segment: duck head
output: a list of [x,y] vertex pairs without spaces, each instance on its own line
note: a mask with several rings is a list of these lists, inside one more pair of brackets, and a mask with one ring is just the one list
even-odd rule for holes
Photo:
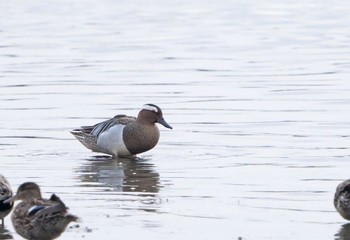
[[162,110],[157,106],[153,104],[145,104],[139,113],[137,119],[142,122],[149,123],[153,124],[157,122],[167,128],[172,129],[172,127],[164,120]]
[[16,195],[4,201],[5,203],[9,203],[13,202],[17,200],[27,200],[32,199],[41,198],[41,193],[40,188],[36,183],[32,182],[26,182],[22,184],[21,184],[18,189]]

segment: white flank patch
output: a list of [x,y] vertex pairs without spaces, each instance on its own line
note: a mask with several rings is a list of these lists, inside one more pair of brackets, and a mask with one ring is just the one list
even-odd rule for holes
[[130,153],[127,149],[123,141],[123,130],[125,126],[125,125],[118,124],[103,132],[98,136],[97,141],[97,145],[106,151],[116,156],[119,155],[130,155]]
[[158,109],[156,107],[152,106],[146,104],[145,106],[144,104],[142,109],[152,111],[157,113],[158,111]]

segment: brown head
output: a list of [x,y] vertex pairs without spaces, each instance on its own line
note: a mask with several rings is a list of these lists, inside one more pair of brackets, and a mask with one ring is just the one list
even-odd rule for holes
[[32,182],[26,182],[22,184],[19,187],[15,196],[6,200],[5,202],[7,203],[9,202],[13,202],[17,200],[25,200],[36,199],[41,198],[41,193],[40,188],[36,183]]
[[141,110],[138,115],[137,120],[143,123],[149,124],[153,124],[157,122],[161,124],[165,127],[171,129],[173,128],[165,121],[163,117],[162,110],[157,106],[153,104],[145,104]]

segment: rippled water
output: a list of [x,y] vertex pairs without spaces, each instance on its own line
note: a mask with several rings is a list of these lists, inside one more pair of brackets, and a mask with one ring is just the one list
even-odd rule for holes
[[[349,168],[350,54],[350,5],[345,1],[176,1],[44,1],[6,1],[0,1],[2,12],[0,16],[0,139],[1,173],[7,177],[15,190],[24,181],[35,181],[39,183],[46,198],[54,191],[67,203],[71,212],[82,217],[82,222],[67,229],[60,239],[137,239],[348,239],[350,227],[335,211],[332,202],[335,189],[339,182],[350,177]],[[165,120],[175,128],[170,130],[161,127],[161,140],[156,148],[133,159],[113,159],[89,152],[67,130],[83,125],[93,124],[118,114],[136,115],[144,103],[155,103],[163,109]],[[14,231],[8,216],[0,239],[20,238]]]

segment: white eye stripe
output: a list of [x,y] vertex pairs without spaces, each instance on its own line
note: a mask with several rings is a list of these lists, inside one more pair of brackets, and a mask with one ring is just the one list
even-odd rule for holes
[[157,113],[158,111],[158,109],[156,107],[149,105],[146,104],[145,106],[144,104],[142,109],[152,111]]

